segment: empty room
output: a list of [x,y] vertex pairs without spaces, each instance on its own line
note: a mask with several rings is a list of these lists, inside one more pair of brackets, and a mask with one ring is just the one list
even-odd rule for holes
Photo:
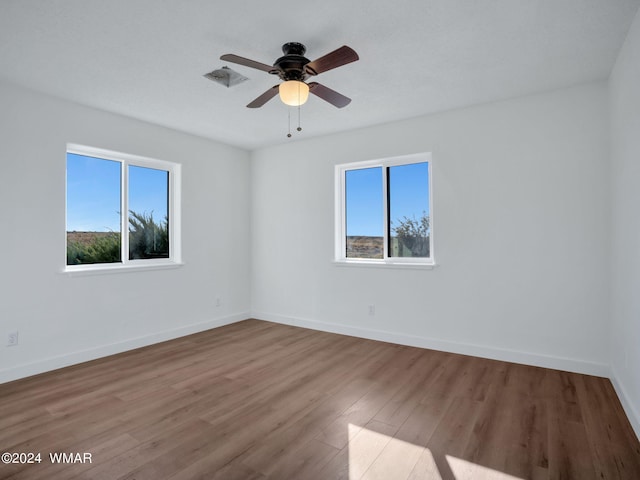
[[640,0],[447,0],[286,2],[216,2],[209,0],[0,0],[0,251],[5,252],[0,278],[0,479],[441,480],[640,479],[640,95]]

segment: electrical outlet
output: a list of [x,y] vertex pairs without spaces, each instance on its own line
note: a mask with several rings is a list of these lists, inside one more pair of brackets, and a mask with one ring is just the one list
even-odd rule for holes
[[7,339],[7,346],[13,346],[18,345],[18,332],[17,330],[9,333]]
[[220,307],[222,304],[221,298],[220,297],[216,297],[215,301],[215,305],[216,307]]
[[369,304],[368,309],[369,316],[374,316],[375,314],[375,305],[370,305]]

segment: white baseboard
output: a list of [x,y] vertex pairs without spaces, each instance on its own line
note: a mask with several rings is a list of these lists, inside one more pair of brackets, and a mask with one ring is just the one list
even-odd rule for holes
[[640,414],[636,409],[631,401],[627,390],[619,380],[619,378],[614,368],[612,368],[610,379],[619,398],[629,421],[638,439],[640,440]]
[[636,435],[640,440],[640,414],[634,406],[624,385],[620,382],[619,377],[610,365],[555,356],[551,356],[478,345],[447,341],[380,330],[368,329],[340,324],[285,316],[260,312],[252,312],[252,318],[322,331],[411,346],[498,360],[608,378],[610,379],[619,398],[626,414]]
[[167,330],[115,343],[104,345],[89,349],[74,352],[58,356],[41,359],[34,362],[0,370],[0,384],[53,370],[123,352],[173,339],[245,320],[250,317],[249,313],[240,313],[220,318]]
[[584,374],[605,377],[610,377],[610,369],[609,365],[575,359],[531,353],[485,346],[455,342],[431,338],[397,333],[388,331],[349,326],[341,324],[289,317],[280,315],[261,312],[252,312],[252,318],[328,332],[405,345],[485,358]]
[[258,312],[241,313],[160,332],[94,348],[48,358],[6,369],[0,370],[0,383],[3,383],[92,360],[219,327],[251,318],[328,332],[417,347],[542,367],[610,378],[636,436],[640,439],[640,415],[630,400],[626,389],[610,366],[603,364],[553,356],[542,355],[511,350],[442,340],[373,329],[368,329],[346,325]]

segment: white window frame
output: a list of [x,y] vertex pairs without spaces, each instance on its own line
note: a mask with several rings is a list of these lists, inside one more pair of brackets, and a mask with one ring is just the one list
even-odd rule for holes
[[[335,165],[335,257],[334,262],[339,265],[378,266],[431,268],[435,266],[434,253],[434,228],[432,176],[432,156],[430,152],[421,153]],[[388,191],[386,168],[395,166],[406,165],[426,162],[428,163],[430,233],[429,237],[430,257],[389,257],[389,232]],[[359,169],[375,168],[373,167],[381,167],[383,172],[383,219],[384,225],[383,240],[383,259],[351,258],[346,256],[346,172]]]
[[[172,268],[182,265],[181,246],[181,165],[177,163],[82,145],[69,143],[66,149],[66,154],[70,153],[118,162],[121,164],[121,214],[120,223],[121,245],[121,262],[74,265],[66,265],[66,234],[67,230],[66,219],[67,206],[66,201],[66,183],[67,179],[65,173],[65,242],[64,273],[110,273],[126,271]],[[149,259],[129,259],[128,198],[129,166],[136,166],[167,171],[169,172],[168,190],[169,252],[169,258]]]

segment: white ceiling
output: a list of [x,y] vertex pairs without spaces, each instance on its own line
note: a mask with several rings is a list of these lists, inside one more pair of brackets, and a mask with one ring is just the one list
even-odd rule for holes
[[[115,112],[248,149],[360,127],[607,78],[639,4],[640,0],[400,0],[393,2],[382,0],[269,1],[151,0],[0,0],[0,79],[83,104]],[[232,53],[271,65],[281,54],[281,44],[294,41],[307,45],[307,56],[311,61],[346,43],[358,52],[360,61],[321,74],[313,79],[353,99],[351,104],[340,110],[314,96],[301,108],[303,132],[296,133],[296,109],[292,111],[293,140],[286,139],[288,110],[276,97],[260,109],[249,109],[244,106],[277,82],[277,78],[264,72],[220,61],[220,54]],[[229,89],[203,78],[203,74],[226,64],[251,79]]]

